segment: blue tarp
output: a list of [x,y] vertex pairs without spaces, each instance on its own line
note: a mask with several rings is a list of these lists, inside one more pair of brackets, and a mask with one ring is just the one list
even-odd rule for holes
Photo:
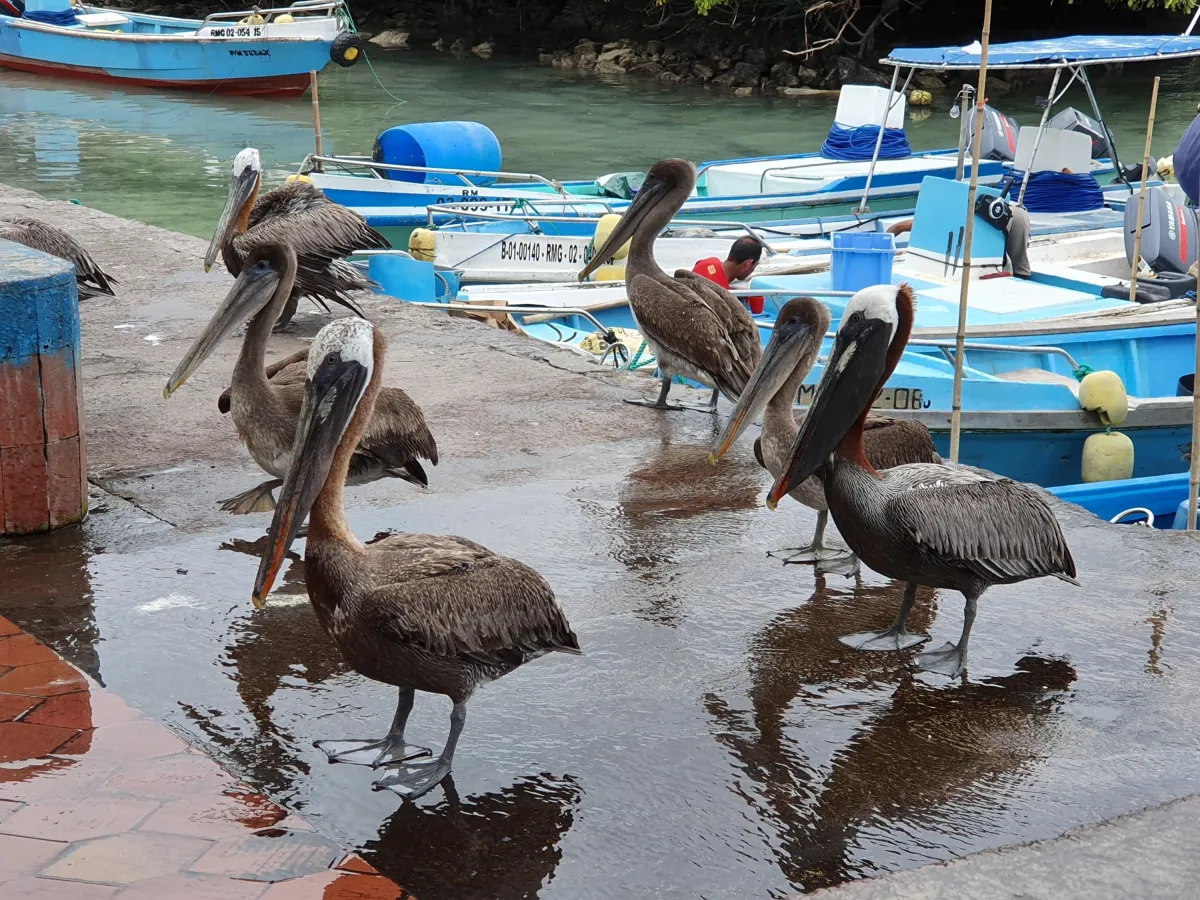
[[1197,116],[1183,135],[1173,157],[1173,166],[1178,183],[1194,206],[1200,205],[1200,116]]
[[[1200,56],[1200,36],[1158,35],[1125,35],[1103,36],[1078,35],[1059,38],[994,44],[989,46],[988,68],[1004,68],[1021,66],[1050,67],[1067,63],[1100,63]],[[927,48],[895,48],[883,62],[894,65],[911,65],[927,68],[979,68],[981,46],[976,42],[971,45]]]

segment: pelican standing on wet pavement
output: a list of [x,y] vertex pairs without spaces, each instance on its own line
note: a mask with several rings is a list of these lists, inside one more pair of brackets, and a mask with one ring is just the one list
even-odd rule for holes
[[[175,392],[220,343],[250,317],[228,392],[229,406],[237,430],[257,464],[274,479],[222,502],[222,508],[237,515],[273,509],[272,491],[281,485],[291,461],[296,425],[302,404],[306,366],[311,350],[301,351],[264,370],[266,350],[273,325],[292,293],[298,266],[296,255],[289,244],[275,242],[254,247],[228,295],[171,376],[164,390],[165,398]],[[438,464],[437,448],[420,409],[400,388],[381,388],[360,443],[349,461],[349,484],[356,485],[395,476],[424,487],[429,483],[419,459]]]
[[33,218],[23,217],[0,217],[0,239],[14,242],[72,263],[75,268],[79,300],[88,299],[101,295],[115,296],[112,286],[117,280],[103,271],[90,254],[76,239],[64,231]]
[[[374,785],[413,798],[432,788],[450,773],[453,755],[465,721],[466,705],[476,688],[552,651],[580,653],[578,641],[547,582],[533,569],[461,537],[399,533],[365,546],[356,539],[344,517],[343,488],[356,447],[367,431],[380,393],[386,341],[367,320],[344,318],[324,327],[314,340],[308,362],[296,442],[253,589],[253,602],[261,609],[305,515],[310,516],[304,563],[308,594],[319,621],[351,667],[368,678],[397,686],[400,696],[391,729],[382,740],[318,742],[331,761],[388,767]],[[438,757],[406,743],[405,728],[416,690],[446,695],[453,703],[448,740]]]
[[661,391],[655,401],[627,401],[660,409],[698,408],[666,402],[673,376],[680,375],[714,388],[709,405],[700,411],[715,412],[719,392],[736,401],[763,352],[759,335],[751,316],[736,296],[696,273],[682,269],[668,277],[654,259],[654,242],[695,189],[696,169],[688,160],[668,159],[654,164],[634,199],[605,242],[578,276],[580,281],[609,260],[627,241],[631,243],[626,266],[626,290],[629,303],[643,338],[655,356],[662,375]]
[[[713,447],[709,462],[715,464],[764,409],[761,437],[755,439],[755,454],[761,465],[777,478],[800,430],[792,409],[801,385],[813,367],[831,320],[827,306],[807,296],[790,299],[781,309],[766,350]],[[941,462],[927,428],[922,424],[869,413],[866,419],[864,441],[866,456],[873,468],[884,469],[908,463]],[[816,532],[809,546],[768,553],[789,563],[815,563],[823,567],[836,565],[839,571],[857,572],[858,560],[848,548],[824,540],[829,508],[820,478],[812,474],[789,493],[792,498],[818,512]]]
[[330,200],[307,180],[297,178],[259,197],[262,181],[262,166],[258,149],[246,148],[237,154],[233,164],[233,177],[227,200],[205,257],[204,270],[209,272],[219,250],[229,274],[239,276],[248,254],[259,245],[282,240],[294,247],[299,263],[295,287],[281,313],[277,328],[283,329],[292,321],[300,296],[308,296],[328,311],[326,301],[336,302],[358,315],[363,315],[349,296],[353,291],[372,290],[377,286],[343,258],[366,249],[390,249],[390,243],[357,213]]
[[1077,585],[1075,564],[1057,520],[1042,496],[1031,486],[977,470],[944,464],[914,463],[877,472],[864,453],[864,425],[872,403],[900,360],[913,326],[913,294],[908,285],[879,285],[859,291],[848,303],[813,403],[767,500],[769,508],[814,474],[821,473],[830,510],[841,534],[864,563],[881,574],[907,583],[901,609],[892,626],[884,631],[847,636],[842,642],[862,649],[899,650],[923,642],[928,637],[907,632],[905,622],[919,585],[960,591],[965,597],[963,628],[958,642],[916,656],[921,668],[954,677],[965,670],[970,635],[979,596],[991,585],[1015,583],[1050,575]]

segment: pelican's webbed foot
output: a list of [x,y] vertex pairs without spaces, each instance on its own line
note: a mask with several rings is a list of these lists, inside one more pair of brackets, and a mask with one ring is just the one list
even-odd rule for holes
[[668,401],[667,398],[672,382],[671,376],[664,376],[661,382],[660,392],[657,398],[652,401],[646,398],[626,399],[625,402],[634,405],[639,405],[654,409],[666,411],[695,411],[710,414],[716,414],[719,391],[714,388],[708,405],[690,404]]
[[272,512],[276,505],[272,491],[283,484],[281,479],[272,479],[249,490],[220,502],[220,509],[238,515],[243,515],[258,512]]
[[390,738],[376,741],[366,740],[327,740],[314,742],[314,746],[326,754],[329,762],[369,766],[376,768],[431,755],[431,749],[406,743],[401,739],[395,742]]
[[388,767],[387,771],[371,785],[374,791],[389,790],[405,798],[414,799],[429,791],[445,779],[451,773],[451,762],[440,756],[436,758],[399,763]]
[[900,651],[916,646],[929,640],[929,635],[920,633],[908,632],[904,627],[893,627],[883,631],[857,633],[843,636],[839,638],[840,642],[854,649],[872,651]]
[[937,649],[921,653],[916,656],[915,661],[919,668],[925,671],[940,674],[953,678],[957,677],[965,671],[967,655],[965,650],[956,644],[947,643]]

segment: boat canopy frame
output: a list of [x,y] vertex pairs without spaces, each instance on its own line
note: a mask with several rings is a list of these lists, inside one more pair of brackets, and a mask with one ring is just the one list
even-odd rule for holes
[[[1182,35],[1110,36],[1078,36],[994,44],[988,48],[988,69],[1053,70],[1053,78],[1034,142],[1033,158],[1037,153],[1051,110],[1077,79],[1085,89],[1094,116],[1103,128],[1111,161],[1118,177],[1132,193],[1133,188],[1122,168],[1113,135],[1105,119],[1087,74],[1088,66],[1200,58],[1200,38],[1191,35],[1200,17],[1199,7]],[[979,70],[981,45],[976,41],[969,45],[926,48],[895,48],[879,63],[894,67],[888,97],[862,199],[856,211],[866,213],[871,180],[876,167],[888,114],[897,100],[897,85],[901,70],[907,68],[906,86],[916,71],[944,72]],[[1022,206],[1030,172],[1025,170],[1016,202]],[[1067,83],[1060,91],[1058,87],[1063,70],[1071,75]],[[965,141],[965,124],[960,131]]]

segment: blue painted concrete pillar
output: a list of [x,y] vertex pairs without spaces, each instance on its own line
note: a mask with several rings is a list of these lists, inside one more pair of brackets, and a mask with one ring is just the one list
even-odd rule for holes
[[72,264],[7,241],[0,240],[0,534],[28,533],[52,529],[81,520],[86,512],[87,495],[85,431],[79,365],[80,329],[77,288]]

